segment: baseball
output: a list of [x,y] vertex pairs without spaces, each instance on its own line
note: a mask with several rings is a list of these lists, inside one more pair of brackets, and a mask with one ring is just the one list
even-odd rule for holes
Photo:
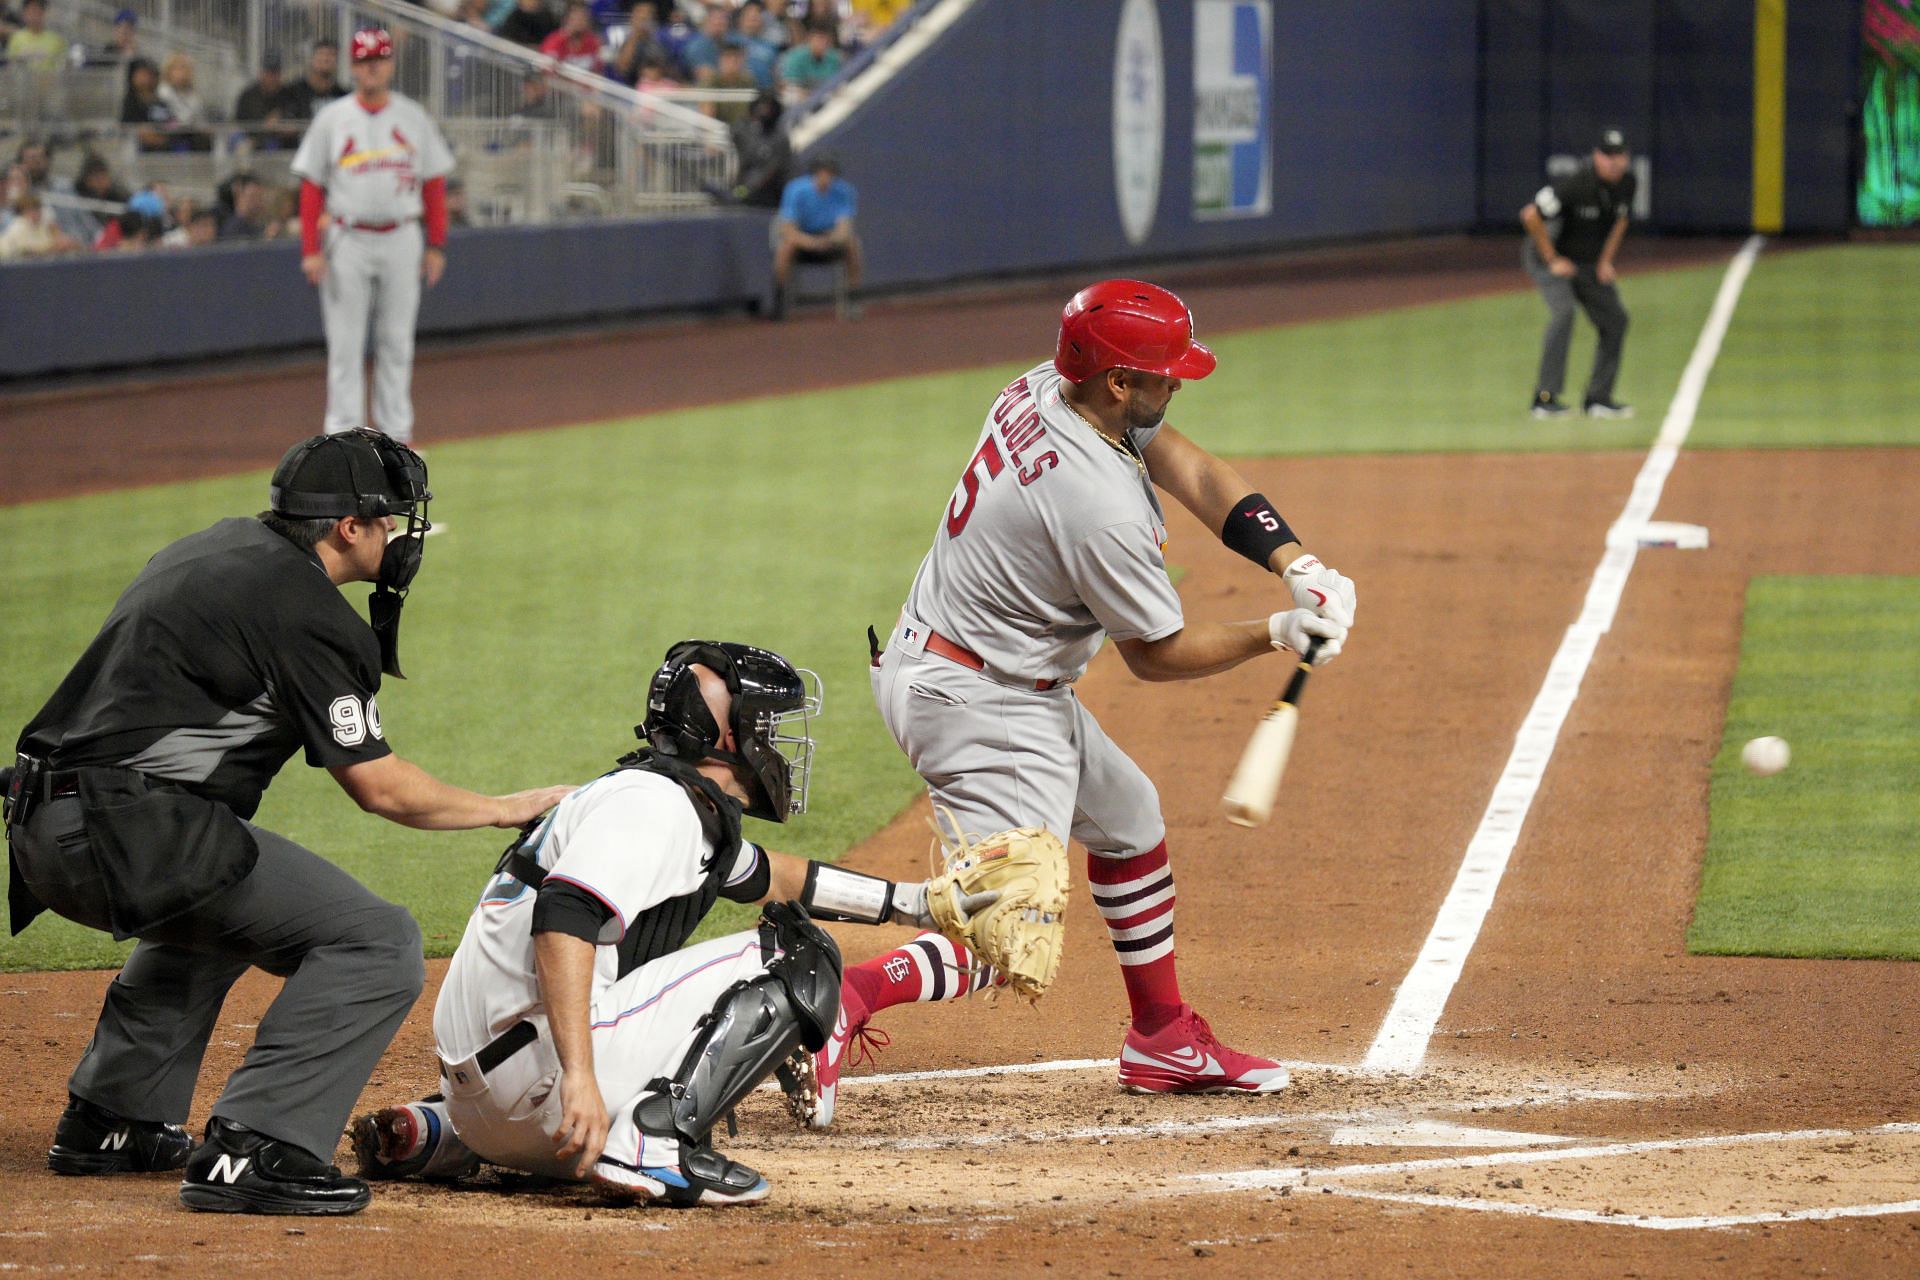
[[1751,774],[1763,777],[1775,774],[1786,768],[1790,761],[1790,750],[1786,740],[1776,736],[1764,736],[1749,741],[1743,748],[1741,754],[1742,763]]

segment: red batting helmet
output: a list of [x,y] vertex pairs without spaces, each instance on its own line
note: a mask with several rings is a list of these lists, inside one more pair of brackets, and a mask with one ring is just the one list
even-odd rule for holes
[[355,31],[351,41],[351,61],[356,63],[369,60],[391,58],[394,52],[392,37],[386,29],[377,26]]
[[1184,379],[1204,378],[1214,370],[1217,360],[1209,348],[1194,339],[1192,314],[1178,296],[1158,286],[1135,280],[1115,279],[1094,284],[1074,295],[1063,312],[1055,368],[1069,381],[1080,383],[1108,369],[1117,367]]

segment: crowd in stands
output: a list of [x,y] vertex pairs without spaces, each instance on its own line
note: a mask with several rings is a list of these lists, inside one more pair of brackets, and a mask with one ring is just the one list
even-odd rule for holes
[[[699,107],[729,126],[738,155],[738,177],[729,189],[710,192],[721,200],[778,208],[793,170],[784,121],[785,110],[836,77],[857,48],[911,7],[912,0],[415,0],[445,16],[537,51],[557,63],[654,93],[693,88],[742,91]],[[142,47],[137,14],[119,10],[106,46],[83,50],[49,23],[49,0],[0,0],[0,61],[53,67],[80,62],[117,65],[124,88],[118,118],[140,151],[209,151],[216,127],[244,127],[256,147],[292,149],[317,109],[351,91],[341,78],[339,49],[333,40],[317,40],[294,76],[271,51],[232,104],[209,102],[197,85],[194,60],[177,50],[156,59]],[[222,183],[212,205],[169,195],[162,183],[129,191],[116,179],[109,158],[86,145],[70,150],[65,177],[55,177],[54,145],[31,139],[21,144],[6,174],[0,213],[0,260],[68,253],[195,246],[220,241],[280,238],[297,229],[297,191],[239,172]],[[538,117],[550,108],[548,87],[539,76],[528,76],[516,115]],[[464,196],[457,181],[448,188],[453,223],[464,224]]]
[[[800,101],[838,75],[849,55],[911,6],[908,0],[630,0],[422,0],[445,16],[538,51],[560,63],[654,93],[683,88],[745,89],[777,93],[786,105]],[[747,117],[747,102],[707,103],[708,111],[733,125]]]
[[[114,176],[110,163],[96,152],[83,152],[73,178],[54,176],[54,149],[42,141],[23,142],[6,172],[4,210],[0,212],[0,261],[94,251],[111,252],[197,247],[211,243],[299,238],[296,188],[272,185],[249,173],[236,173],[220,183],[212,204],[170,194],[164,184],[152,184],[129,192]],[[456,179],[447,185],[447,207],[451,225],[467,226],[464,189]]]

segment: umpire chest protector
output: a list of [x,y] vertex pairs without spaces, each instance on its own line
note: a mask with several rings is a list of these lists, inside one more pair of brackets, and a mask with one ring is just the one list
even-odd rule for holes
[[[741,843],[741,805],[693,767],[643,748],[622,758],[613,773],[636,770],[660,774],[680,784],[695,812],[711,852],[703,865],[704,877],[698,890],[660,902],[637,915],[629,924],[618,945],[618,976],[622,977],[653,960],[680,950],[718,899],[723,884],[736,859]],[[524,848],[537,826],[531,824],[501,856],[495,872],[508,874],[537,892],[546,879],[546,872]]]

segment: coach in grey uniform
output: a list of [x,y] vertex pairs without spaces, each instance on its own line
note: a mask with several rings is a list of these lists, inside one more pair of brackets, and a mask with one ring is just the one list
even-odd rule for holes
[[[568,787],[489,797],[440,782],[392,752],[375,701],[382,673],[397,674],[398,617],[426,532],[426,464],[409,449],[370,431],[312,437],[290,451],[274,475],[267,513],[222,520],[159,551],[117,601],[98,635],[22,736],[8,786],[11,923],[16,934],[43,909],[139,943],[108,990],[96,1031],[73,1075],[48,1164],[66,1175],[185,1169],[180,1198],[196,1210],[305,1214],[354,1212],[369,1201],[367,1185],[330,1167],[330,1157],[359,1093],[424,982],[420,932],[405,908],[382,900],[320,856],[249,821],[273,775],[296,750],[331,774],[364,809],[413,828],[517,827],[552,806]],[[229,987],[254,965],[285,979],[242,1066],[229,1078],[197,1149],[184,1130],[202,1058]],[[374,580],[371,629],[337,588]]]
[[1543,187],[1519,214],[1527,234],[1523,248],[1523,263],[1550,310],[1531,412],[1535,418],[1557,418],[1573,412],[1559,397],[1563,386],[1577,303],[1597,329],[1598,346],[1581,408],[1591,418],[1631,418],[1632,408],[1613,399],[1629,319],[1616,287],[1615,257],[1625,234],[1637,188],[1622,132],[1611,128],[1603,132],[1588,162],[1577,173]]

